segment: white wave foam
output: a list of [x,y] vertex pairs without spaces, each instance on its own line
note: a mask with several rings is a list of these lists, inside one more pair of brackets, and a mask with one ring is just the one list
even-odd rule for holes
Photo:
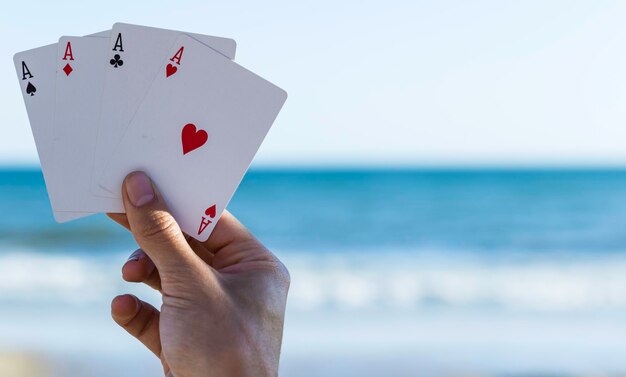
[[[626,308],[626,257],[603,256],[592,261],[586,258],[581,260],[536,260],[522,264],[510,263],[487,264],[483,262],[442,263],[441,257],[437,260],[403,255],[378,254],[345,257],[353,259],[348,263],[328,262],[319,257],[286,257],[292,277],[292,288],[290,292],[290,306],[302,310],[313,310],[325,307],[333,307],[341,309],[405,309],[439,305],[463,307],[499,307],[505,309],[546,311],[579,310],[609,310]],[[453,259],[455,255],[446,255]]]
[[[307,311],[326,310],[403,310],[437,306],[462,307],[493,307],[505,309],[539,311],[603,310],[626,310],[626,256],[606,255],[591,258],[535,258],[521,263],[502,261],[491,263],[482,260],[462,259],[452,254],[440,255],[435,258],[421,254],[399,253],[356,253],[328,255],[313,253],[279,253],[289,269],[292,277],[289,304],[291,310]],[[118,254],[98,258],[81,255],[50,255],[22,252],[0,255],[0,305],[4,302],[39,302],[43,301],[65,303],[108,300],[117,292],[128,290],[128,285],[120,278],[120,269],[126,255]]]
[[[100,300],[103,295],[117,285],[112,278],[113,263],[106,263],[90,258],[62,255],[48,255],[25,252],[0,255],[0,301],[16,301],[21,302],[44,301],[58,301],[66,303]],[[119,278],[119,271],[114,275]]]

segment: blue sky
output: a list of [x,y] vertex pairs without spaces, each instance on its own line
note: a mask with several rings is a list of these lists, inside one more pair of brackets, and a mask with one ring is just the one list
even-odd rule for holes
[[118,21],[231,37],[238,41],[237,62],[286,89],[291,96],[256,158],[257,165],[481,165],[582,165],[626,165],[626,1],[388,1],[384,2],[319,0],[312,2],[274,1],[109,1],[94,2],[62,1],[9,2],[3,5],[0,26],[3,36],[0,65],[1,101],[4,113],[0,143],[0,164],[38,162],[12,63],[13,53],[56,41],[60,35],[81,35],[106,29]]

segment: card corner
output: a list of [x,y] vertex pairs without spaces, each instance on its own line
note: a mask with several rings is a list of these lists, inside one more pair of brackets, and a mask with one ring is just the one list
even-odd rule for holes
[[15,65],[17,64],[20,59],[19,56],[23,53],[21,52],[17,52],[13,54],[12,59]]

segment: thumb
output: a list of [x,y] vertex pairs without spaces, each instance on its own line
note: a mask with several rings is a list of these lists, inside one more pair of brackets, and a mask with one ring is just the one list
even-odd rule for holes
[[180,228],[169,211],[166,204],[150,178],[144,172],[133,172],[125,178],[122,190],[122,195],[130,229],[136,241],[140,247],[152,260],[162,274],[190,266],[199,262],[197,255],[193,252]]

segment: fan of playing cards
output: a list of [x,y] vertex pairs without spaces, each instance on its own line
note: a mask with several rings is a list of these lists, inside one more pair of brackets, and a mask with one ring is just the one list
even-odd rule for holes
[[14,59],[51,204],[56,221],[63,222],[101,212],[124,213],[121,191],[122,180],[132,171],[144,171],[154,180],[183,231],[201,241],[206,240],[239,184],[287,97],[285,91],[233,62],[237,43],[231,39],[118,23],[111,30],[82,37],[61,37],[58,43],[18,53]]

